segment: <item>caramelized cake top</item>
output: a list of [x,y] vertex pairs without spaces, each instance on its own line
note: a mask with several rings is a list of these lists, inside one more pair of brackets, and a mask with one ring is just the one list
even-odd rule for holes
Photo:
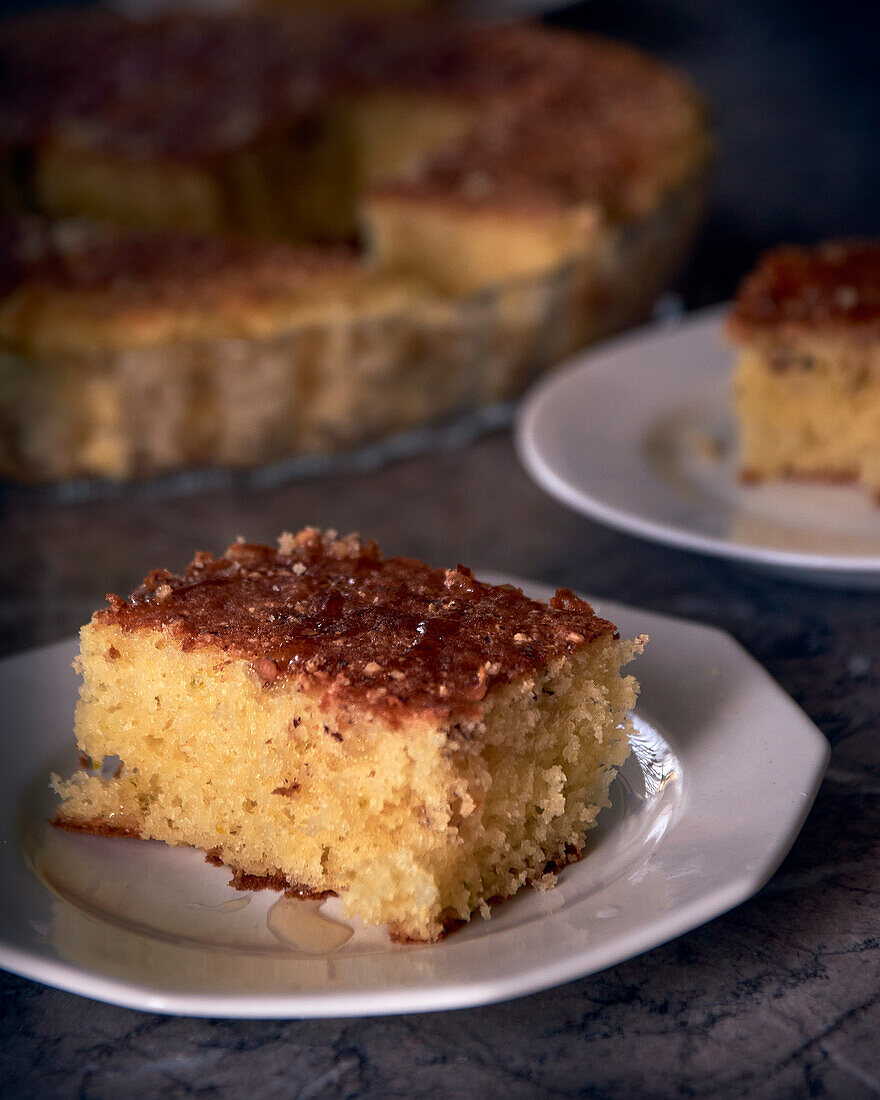
[[166,628],[179,639],[183,650],[209,646],[250,661],[254,673],[268,690],[291,675],[324,692],[324,699],[397,721],[411,715],[469,719],[479,717],[479,705],[491,688],[528,674],[602,636],[615,635],[614,625],[593,615],[592,607],[564,588],[546,605],[530,599],[514,586],[482,584],[468,569],[437,570],[412,558],[384,558],[375,543],[309,528],[280,538],[278,550],[263,545],[236,543],[219,560],[200,552],[181,576],[162,569],[151,573],[127,601],[111,594],[110,608],[96,613],[93,621],[129,631]]
[[182,15],[139,25],[130,24],[128,35],[117,40],[116,56],[111,59],[112,78],[105,94],[73,112],[61,106],[56,121],[62,123],[65,142],[114,152],[135,159],[167,156],[179,160],[203,161],[232,150],[246,149],[251,142],[270,133],[295,134],[298,125],[308,125],[321,91],[320,62],[335,24],[333,19],[317,19],[308,13],[293,18],[282,12],[253,12],[243,16]]
[[823,243],[813,248],[785,246],[774,249],[762,256],[753,272],[746,277],[739,291],[729,323],[730,332],[735,338],[747,340],[755,336],[805,332],[841,332],[849,336],[873,339],[880,335],[880,241],[853,240]]
[[[614,197],[613,178],[627,195],[636,186],[653,191],[705,161],[707,148],[702,107],[689,81],[634,49],[603,40],[528,25],[482,26],[446,18],[406,17],[376,19],[297,12],[262,11],[219,16],[180,16],[143,24],[116,23],[112,29],[77,34],[77,51],[52,47],[46,33],[0,34],[0,66],[25,73],[40,106],[29,123],[36,142],[59,126],[65,142],[136,158],[165,156],[198,160],[245,147],[261,134],[327,125],[321,111],[334,97],[392,91],[469,104],[477,127],[465,142],[455,141],[415,179],[398,178],[399,189],[470,201],[476,196],[531,205]],[[19,118],[19,92],[11,81],[4,93],[0,82],[0,121]]]
[[317,66],[337,25],[332,18],[317,18],[307,13],[253,12],[242,15],[183,15],[142,22],[64,9],[0,22],[0,133],[30,141],[41,140],[60,124],[69,140],[135,157],[165,154],[195,158],[246,145],[256,134],[288,125],[312,105],[318,87]]
[[409,283],[374,273],[352,253],[341,246],[325,248],[171,231],[123,230],[84,221],[50,223],[26,217],[0,226],[0,342],[15,347],[67,350],[97,345],[134,346],[157,343],[173,338],[264,336],[295,323],[343,315],[347,307],[369,303],[377,312],[404,308],[413,295]]
[[424,159],[405,174],[380,183],[371,190],[379,195],[427,197],[474,207],[490,205],[538,210],[596,203],[613,216],[638,214],[655,204],[670,186],[678,185],[707,158],[709,149],[703,109],[692,87],[678,75],[632,49],[584,35],[572,40],[546,32],[532,44],[531,53],[543,61],[539,76],[532,75],[485,113],[462,139]]
[[307,282],[326,271],[347,271],[353,264],[354,256],[344,248],[329,249],[177,231],[121,230],[88,221],[49,222],[24,218],[0,226],[0,294],[26,281],[50,290],[105,294],[121,305],[149,302],[179,304],[185,299],[212,298],[225,292],[258,300],[277,295],[285,288]]

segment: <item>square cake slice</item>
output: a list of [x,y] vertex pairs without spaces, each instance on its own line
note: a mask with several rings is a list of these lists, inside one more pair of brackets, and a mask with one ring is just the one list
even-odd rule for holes
[[860,482],[880,500],[880,242],[874,241],[829,242],[813,248],[782,247],[765,254],[741,287],[727,328],[740,349],[734,384],[740,435],[740,464],[744,478],[797,477]]
[[[309,528],[280,538],[278,548],[236,542],[220,560],[200,552],[182,576],[155,570],[127,601],[114,595],[83,629],[79,667],[84,679],[76,715],[76,738],[87,765],[69,781],[52,780],[62,799],[56,824],[91,832],[150,838],[201,848],[242,876],[259,876],[302,893],[337,892],[346,914],[370,924],[387,923],[396,939],[428,941],[530,882],[546,887],[563,865],[580,857],[617,769],[628,756],[627,712],[635,702],[637,684],[619,669],[641,651],[647,638],[626,641],[586,603],[564,588],[547,604],[535,602],[513,586],[480,583],[467,568],[435,569],[410,558],[384,558],[374,543]],[[97,773],[107,756],[122,761],[113,779]]]

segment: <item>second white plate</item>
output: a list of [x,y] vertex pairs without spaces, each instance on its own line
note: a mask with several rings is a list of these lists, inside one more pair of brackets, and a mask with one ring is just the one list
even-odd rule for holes
[[[57,803],[47,787],[50,772],[71,773],[77,765],[71,724],[78,683],[70,665],[77,647],[73,640],[1,661],[0,878],[7,892],[0,910],[0,967],[90,997],[151,1011],[229,1017],[339,1017],[458,1008],[519,996],[592,973],[681,934],[748,898],[775,870],[804,821],[824,770],[830,748],[818,730],[745,651],[721,631],[605,602],[598,609],[613,619],[625,637],[647,631],[652,641],[634,667],[642,686],[633,754],[612,787],[612,806],[601,814],[584,860],[564,870],[555,890],[526,891],[432,947],[391,944],[385,931],[352,925],[354,934],[338,951],[314,954],[278,941],[270,912],[279,895],[237,893],[227,885],[229,872],[206,864],[202,853],[146,842],[61,833],[48,824]],[[322,912],[339,921],[338,899],[331,899]],[[543,600],[553,593],[530,584],[526,591]]]
[[655,325],[579,357],[534,388],[521,408],[515,433],[522,463],[541,486],[568,505],[608,525],[647,539],[756,565],[809,582],[864,588],[880,588],[880,508],[859,488],[783,482],[744,485],[738,480],[731,398],[732,350],[724,345],[721,328],[724,309],[712,308],[671,327]]

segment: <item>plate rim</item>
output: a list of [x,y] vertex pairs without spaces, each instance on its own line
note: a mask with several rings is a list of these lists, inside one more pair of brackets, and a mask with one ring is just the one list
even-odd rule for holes
[[576,511],[628,535],[657,543],[728,560],[807,573],[864,574],[873,578],[880,575],[880,555],[836,554],[776,549],[734,539],[701,534],[685,526],[646,518],[637,512],[619,507],[577,486],[547,464],[537,440],[537,426],[548,405],[569,387],[580,383],[597,369],[601,369],[622,353],[661,341],[672,335],[688,335],[718,326],[731,307],[728,302],[691,311],[672,323],[665,321],[651,322],[576,355],[536,383],[527,393],[515,414],[513,432],[515,447],[521,463],[531,477],[549,494]]
[[[29,952],[0,938],[0,968],[63,990],[127,1008],[184,1016],[239,1018],[347,1018],[469,1008],[527,995],[599,972],[669,941],[725,913],[755,894],[775,872],[800,830],[819,789],[831,749],[824,735],[753,657],[726,630],[598,598],[598,611],[616,618],[646,618],[646,628],[694,631],[729,649],[744,671],[758,676],[763,688],[771,693],[793,721],[787,736],[795,736],[809,766],[799,795],[787,809],[785,830],[763,849],[760,861],[748,870],[742,868],[711,890],[702,891],[673,914],[657,914],[619,936],[579,952],[565,952],[522,971],[509,971],[479,980],[413,988],[401,985],[369,990],[292,993],[203,994],[158,989],[34,951]],[[0,661],[0,670],[13,663],[74,651],[75,637],[18,653]],[[508,576],[480,573],[495,583],[514,583],[540,598],[553,593],[552,586]],[[455,939],[417,951],[455,948]],[[516,927],[498,931],[516,935]],[[683,769],[690,767],[684,754]],[[484,941],[491,944],[491,932]]]

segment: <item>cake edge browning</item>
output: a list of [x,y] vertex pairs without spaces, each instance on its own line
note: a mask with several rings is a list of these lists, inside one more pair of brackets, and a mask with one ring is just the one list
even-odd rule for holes
[[782,245],[765,252],[740,284],[726,326],[727,336],[736,344],[785,342],[792,339],[820,336],[841,336],[851,340],[876,340],[880,335],[880,240],[854,238],[828,241],[812,247]]
[[782,246],[765,253],[743,281],[726,325],[726,336],[739,349],[733,379],[733,396],[739,427],[739,478],[745,485],[777,479],[833,484],[861,483],[877,501],[880,492],[880,240],[832,240],[810,248]]

